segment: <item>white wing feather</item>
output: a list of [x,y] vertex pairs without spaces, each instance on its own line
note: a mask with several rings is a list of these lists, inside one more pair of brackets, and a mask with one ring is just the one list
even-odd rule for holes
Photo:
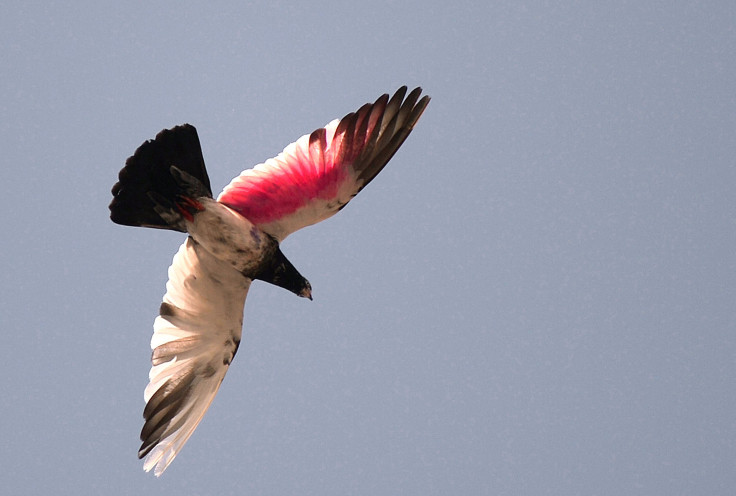
[[196,428],[215,396],[239,345],[242,331],[243,306],[251,281],[226,263],[216,258],[190,237],[182,244],[169,269],[169,279],[160,314],[154,322],[154,332],[151,342],[153,365],[149,374],[150,381],[143,396],[147,404],[144,412],[145,424],[141,433],[142,444],[138,457],[145,457],[144,469],[148,471],[155,467],[154,474],[159,476],[173,460]]

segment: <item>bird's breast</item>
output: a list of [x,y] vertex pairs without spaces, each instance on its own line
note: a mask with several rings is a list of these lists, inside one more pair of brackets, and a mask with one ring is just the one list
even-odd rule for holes
[[211,254],[233,266],[237,270],[247,276],[258,273],[264,262],[272,257],[278,247],[277,242],[243,216],[226,206],[212,199],[206,198],[201,198],[204,209],[195,214],[192,221],[187,223],[188,233]]

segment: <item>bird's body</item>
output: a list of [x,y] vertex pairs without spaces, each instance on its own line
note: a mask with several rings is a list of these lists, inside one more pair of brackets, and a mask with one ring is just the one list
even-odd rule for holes
[[205,199],[202,203],[203,209],[186,224],[189,235],[211,253],[245,275],[253,279],[259,267],[265,259],[270,257],[279,244],[247,219],[225,205],[210,199]]
[[195,128],[187,124],[160,132],[154,140],[147,141],[128,159],[112,192],[111,219],[118,224],[169,229],[189,233],[169,268],[169,279],[151,340],[152,366],[144,396],[146,402],[139,457],[146,457],[144,468],[160,476],[185,444],[210,405],[239,346],[242,332],[243,306],[251,282],[256,278],[282,287],[300,296],[311,299],[311,285],[282,254],[279,243],[294,231],[330,217],[345,206],[381,170],[405,140],[430,100],[417,88],[407,96],[404,86],[389,100],[388,95],[297,140],[276,157],[247,170],[233,180],[214,200]]

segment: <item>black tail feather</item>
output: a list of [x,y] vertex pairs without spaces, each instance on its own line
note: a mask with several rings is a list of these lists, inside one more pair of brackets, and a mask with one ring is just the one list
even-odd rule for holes
[[125,167],[119,172],[119,181],[112,188],[113,199],[109,207],[112,221],[121,225],[152,227],[156,228],[182,230],[180,223],[175,221],[178,216],[176,205],[179,198],[186,197],[195,199],[199,197],[213,197],[196,129],[188,123],[171,129],[161,131],[154,140],[149,140],[142,144],[131,157],[127,159]]

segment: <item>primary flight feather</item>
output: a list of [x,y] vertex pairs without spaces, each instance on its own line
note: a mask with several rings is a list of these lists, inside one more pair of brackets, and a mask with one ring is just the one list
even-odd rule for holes
[[139,457],[145,458],[144,469],[160,476],[188,440],[209,407],[238,348],[241,339],[244,302],[252,280],[260,279],[311,299],[311,286],[280,251],[280,242],[295,231],[333,216],[379,173],[408,136],[430,100],[417,88],[408,94],[403,86],[391,98],[386,94],[348,115],[296,140],[275,157],[242,172],[214,200],[195,127],[187,124],[165,130],[140,146],[128,160],[112,190],[111,219],[118,224],[176,230],[189,233],[169,268],[165,295],[154,324],[152,366],[144,396],[146,402]]

